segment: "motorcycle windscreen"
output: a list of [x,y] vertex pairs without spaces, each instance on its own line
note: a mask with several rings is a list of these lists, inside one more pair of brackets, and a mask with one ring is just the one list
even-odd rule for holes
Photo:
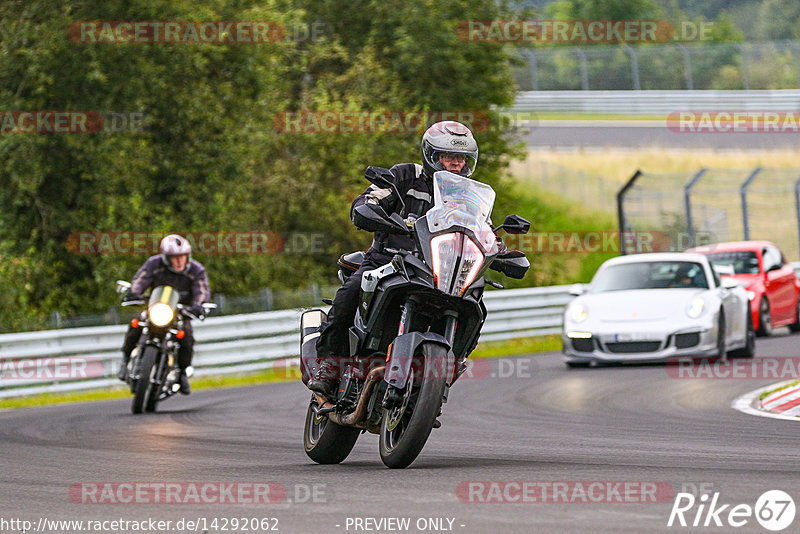
[[174,288],[170,286],[158,286],[151,294],[148,306],[148,315],[152,326],[159,327],[165,327],[171,323],[175,318],[175,314],[180,297],[180,293]]
[[175,310],[180,299],[180,292],[171,286],[159,286],[152,291],[148,305],[149,308],[158,303],[162,303],[168,305],[171,309]]
[[484,255],[491,255],[497,252],[496,238],[489,222],[496,195],[491,186],[447,171],[439,171],[434,174],[434,206],[427,212],[428,226],[431,232],[437,234],[454,227],[462,227],[472,231]]

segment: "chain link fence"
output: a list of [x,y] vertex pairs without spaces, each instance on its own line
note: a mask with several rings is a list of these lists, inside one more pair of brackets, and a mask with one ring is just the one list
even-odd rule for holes
[[526,49],[520,52],[524,65],[517,69],[516,78],[520,91],[573,90],[686,90],[785,89],[800,88],[800,41],[773,41],[746,43],[685,43],[622,45],[609,46],[603,45]]
[[637,172],[618,194],[618,214],[621,231],[629,232],[633,237],[623,252],[641,251],[636,240],[646,236],[648,243],[656,239],[658,250],[680,251],[690,247],[710,243],[741,240],[767,240],[776,243],[790,259],[800,259],[800,169],[771,169],[757,168],[748,170],[704,169],[694,173],[677,173],[665,174]]
[[573,169],[545,161],[538,160],[534,157],[528,157],[526,161],[514,166],[514,172],[517,179],[528,182],[545,191],[551,191],[563,197],[579,203],[587,207],[600,211],[613,211],[616,201],[616,196],[619,189],[618,180],[610,180],[598,175],[581,170]]

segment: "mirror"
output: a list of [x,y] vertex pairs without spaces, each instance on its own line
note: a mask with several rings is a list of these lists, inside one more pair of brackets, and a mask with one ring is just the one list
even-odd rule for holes
[[503,224],[495,229],[496,230],[504,229],[508,234],[524,234],[528,232],[530,228],[530,222],[523,218],[517,215],[508,215],[505,219]]
[[576,283],[571,286],[569,290],[569,294],[574,296],[578,296],[582,295],[586,292],[587,288],[585,284],[580,283]]
[[729,277],[723,277],[721,280],[722,287],[727,289],[731,289],[736,287],[740,285],[739,284],[736,279]]
[[365,177],[372,183],[381,188],[392,188],[394,185],[394,175],[387,169],[370,165],[365,172]]

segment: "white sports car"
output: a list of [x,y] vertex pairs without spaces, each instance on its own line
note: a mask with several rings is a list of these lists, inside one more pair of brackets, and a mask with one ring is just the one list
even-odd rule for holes
[[589,285],[576,284],[570,292],[577,296],[564,310],[563,351],[567,365],[571,367],[587,366],[595,362],[627,362],[664,361],[683,356],[730,356],[751,357],[755,354],[755,334],[746,290],[730,278],[721,279],[704,255],[683,253],[655,253],[624,256],[608,260],[600,267]]

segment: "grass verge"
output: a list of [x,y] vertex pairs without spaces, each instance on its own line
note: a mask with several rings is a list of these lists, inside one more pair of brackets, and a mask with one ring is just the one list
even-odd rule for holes
[[[66,403],[86,402],[129,398],[131,395],[126,387],[120,385],[119,387],[60,393],[47,393],[7,399],[0,399],[0,409],[14,409]],[[238,387],[300,380],[299,367],[282,368],[268,369],[257,372],[238,375],[216,375],[199,377],[192,380],[192,392],[212,389]],[[494,358],[529,353],[557,351],[561,350],[560,335],[552,335],[540,337],[515,339],[508,341],[489,342],[481,344],[473,353],[473,358]]]
[[779,391],[790,388],[795,386],[800,385],[800,380],[798,380],[793,382],[777,388],[764,392],[760,395],[759,399],[760,401],[773,394]]

